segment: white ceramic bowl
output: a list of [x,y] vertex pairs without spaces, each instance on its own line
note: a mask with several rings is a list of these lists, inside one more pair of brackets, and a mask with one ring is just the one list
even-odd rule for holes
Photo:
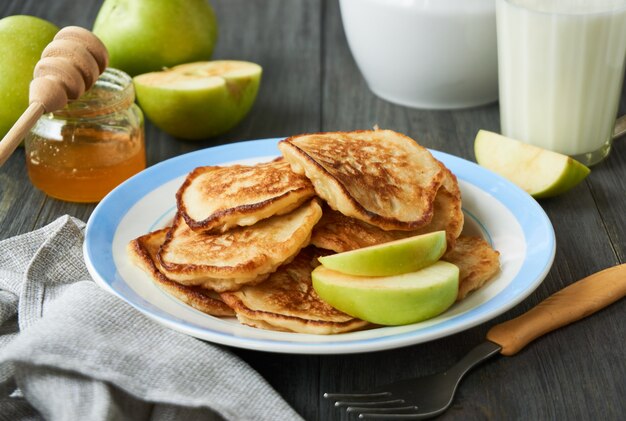
[[498,99],[497,54],[495,16],[495,0],[340,0],[341,15],[349,46],[357,64],[371,90],[377,95],[391,102],[412,107],[432,109],[449,109],[470,107],[492,102]]

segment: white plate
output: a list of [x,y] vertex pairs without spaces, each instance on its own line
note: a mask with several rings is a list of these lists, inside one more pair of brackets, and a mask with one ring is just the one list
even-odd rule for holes
[[175,213],[175,193],[187,173],[197,166],[235,163],[249,163],[267,160],[278,155],[277,139],[264,139],[214,147],[180,156],[157,164],[131,178],[114,190],[97,206],[87,224],[84,254],[88,269],[96,282],[150,317],[171,328],[204,340],[242,348],[285,353],[324,354],[354,353],[389,349],[425,342],[464,330],[493,318],[517,304],[531,293],[542,281],[550,269],[555,253],[554,231],[548,217],[534,199],[508,181],[468,161],[438,151],[432,151],[458,178],[463,197],[463,206],[466,217],[465,233],[483,235],[501,254],[501,273],[485,286],[439,316],[428,321],[404,326],[388,327],[328,336],[268,331],[240,325],[235,319],[222,319],[201,313],[170,296],[154,285],[148,276],[129,262],[126,256],[126,245],[130,240],[167,224]]

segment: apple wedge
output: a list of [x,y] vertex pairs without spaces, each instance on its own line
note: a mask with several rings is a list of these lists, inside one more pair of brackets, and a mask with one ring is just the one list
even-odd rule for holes
[[445,230],[424,234],[386,243],[322,257],[318,259],[320,263],[329,269],[346,274],[360,276],[390,276],[417,271],[438,261],[445,252],[447,247]]
[[515,140],[490,131],[480,130],[476,137],[474,145],[476,160],[480,165],[497,173],[508,179],[536,198],[544,198],[559,195],[569,190],[581,182],[590,172],[589,168],[568,156]]
[[138,102],[148,118],[158,127],[173,136],[185,139],[202,139],[222,134],[235,126],[248,113],[256,98],[260,83],[262,69],[258,64],[242,61],[209,61],[179,65],[163,71],[146,73],[133,78]]
[[312,284],[319,297],[337,309],[357,318],[381,325],[400,325],[418,322],[434,317],[449,308],[455,301],[458,293],[459,273],[458,267],[448,262],[440,261],[415,272],[385,277],[359,277],[334,271],[322,265],[317,267],[312,273]]

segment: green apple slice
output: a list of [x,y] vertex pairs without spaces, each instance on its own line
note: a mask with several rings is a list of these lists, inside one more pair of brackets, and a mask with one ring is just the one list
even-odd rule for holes
[[262,70],[259,65],[248,61],[219,61],[197,62],[176,66],[160,72],[153,72],[140,75],[134,78],[137,100],[146,115],[157,127],[176,137],[187,139],[201,139],[219,135],[234,127],[250,110],[255,100],[259,88]]
[[424,234],[382,244],[340,253],[319,258],[320,263],[326,267],[335,271],[351,275],[362,276],[389,276],[417,271],[438,261],[445,252],[447,247],[445,230]]
[[475,140],[474,147],[476,159],[480,165],[497,173],[508,179],[536,198],[544,198],[558,195],[569,190],[581,182],[590,172],[589,168],[568,156],[515,140],[493,132],[479,130]]
[[458,267],[448,262],[438,261],[432,265],[415,272],[386,277],[359,277],[334,271],[322,265],[317,267],[312,273],[313,286],[320,298],[337,309],[357,318],[381,325],[400,325],[413,323],[425,320],[440,314],[450,307],[455,301],[458,293],[459,271]]

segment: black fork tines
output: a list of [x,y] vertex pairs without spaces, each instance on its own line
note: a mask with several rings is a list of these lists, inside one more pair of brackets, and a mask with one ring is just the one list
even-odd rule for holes
[[342,399],[350,399],[371,398],[375,398],[388,397],[392,395],[390,392],[378,392],[376,393],[324,393],[324,398],[335,400]]
[[415,411],[419,407],[412,405],[414,406],[389,407],[382,408],[372,407],[363,407],[365,406],[357,407],[348,407],[345,412],[351,413],[355,413],[382,414],[391,414],[407,412]]
[[426,416],[422,414],[401,414],[397,413],[391,414],[364,413],[363,413],[359,414],[359,419],[368,419],[381,421],[384,420],[420,420],[432,417],[430,415]]
[[348,407],[360,405],[360,406],[371,407],[390,405],[404,404],[406,402],[402,399],[394,399],[392,400],[366,401],[338,401],[333,404],[337,407]]
[[400,419],[419,419],[418,407],[414,405],[408,405],[402,398],[394,399],[392,392],[379,392],[375,393],[324,393],[324,397],[333,401],[335,407],[344,407],[347,413],[358,415],[359,419],[399,420]]
[[335,407],[346,407],[348,412],[354,412],[353,408],[382,408],[392,406],[398,407],[406,402],[402,399],[396,399],[392,397],[392,393],[388,392],[378,392],[374,393],[352,393],[348,394],[330,393],[324,393],[325,398],[333,400]]

